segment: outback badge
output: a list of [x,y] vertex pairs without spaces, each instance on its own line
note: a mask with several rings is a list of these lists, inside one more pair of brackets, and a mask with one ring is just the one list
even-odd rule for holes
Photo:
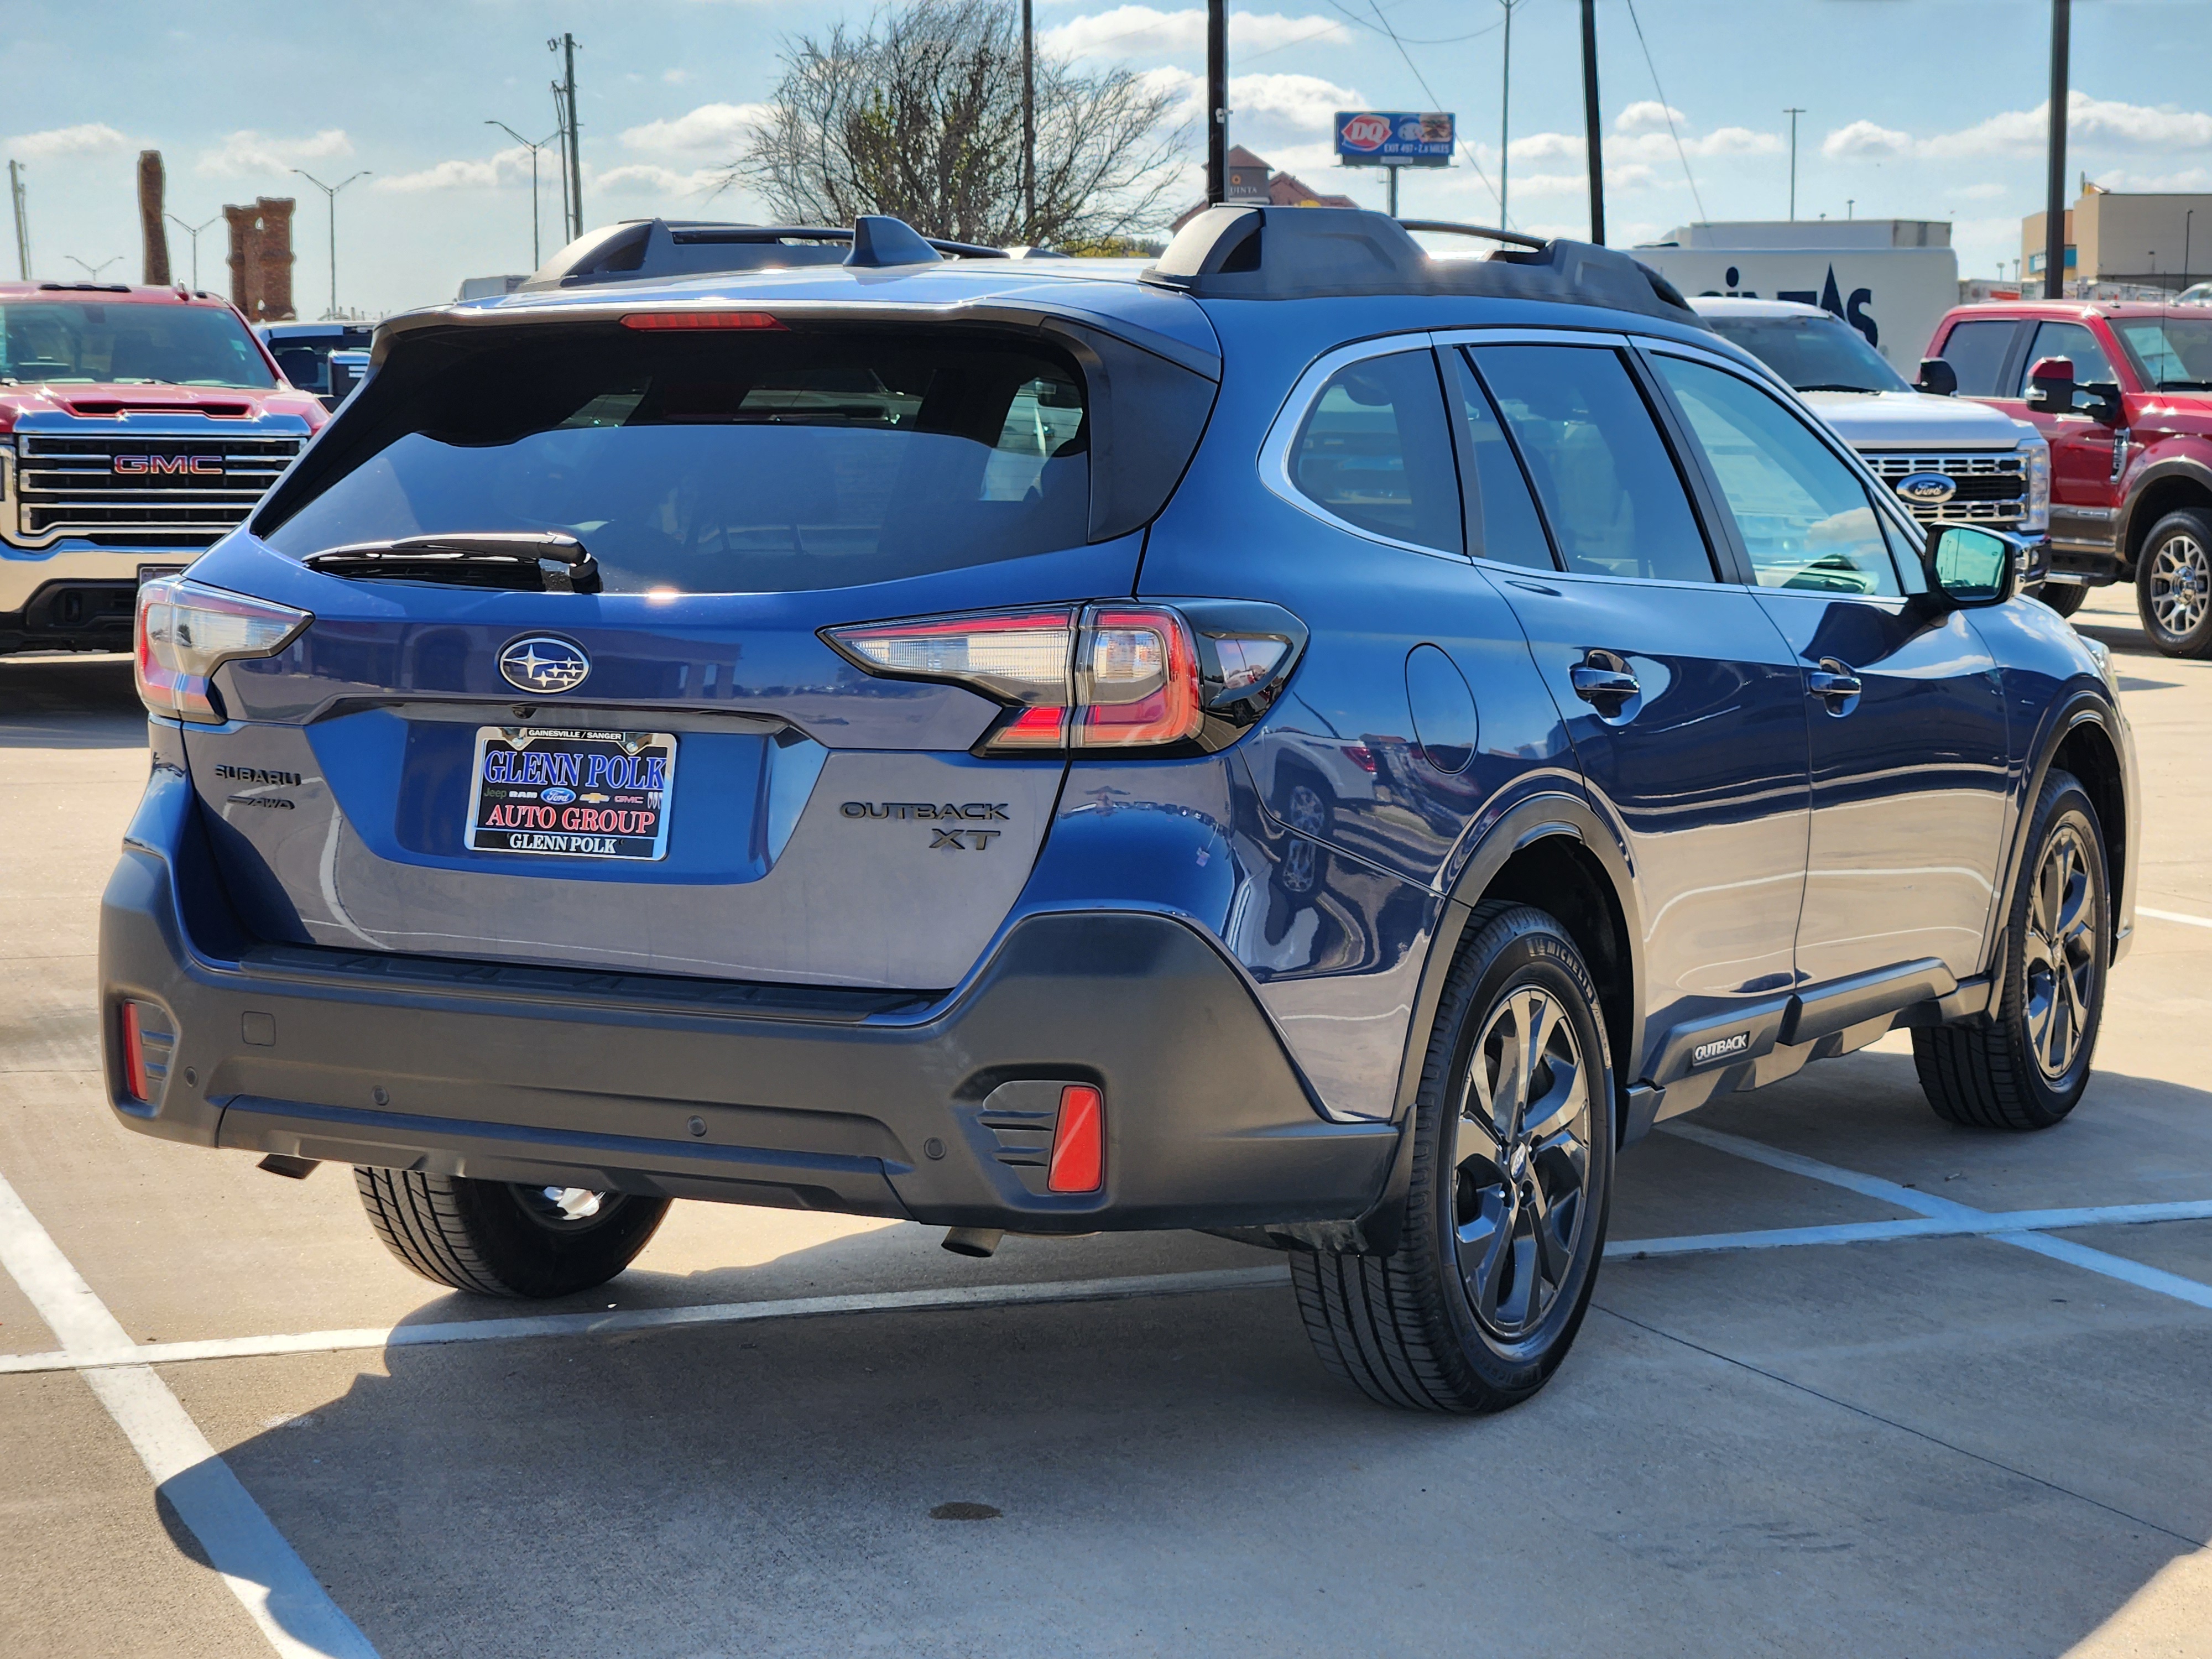
[[509,641],[498,659],[501,673],[511,684],[521,690],[543,694],[556,694],[568,691],[581,684],[591,672],[591,660],[582,648],[563,639],[548,635],[527,635]]

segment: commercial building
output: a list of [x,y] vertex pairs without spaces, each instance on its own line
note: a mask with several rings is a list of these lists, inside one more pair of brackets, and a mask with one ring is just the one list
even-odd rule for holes
[[[2212,194],[2117,192],[2088,184],[2064,218],[2064,272],[2068,283],[2117,284],[2177,290],[2212,274]],[[2045,268],[2045,213],[2037,212],[2022,218],[2022,270],[2039,280]]]

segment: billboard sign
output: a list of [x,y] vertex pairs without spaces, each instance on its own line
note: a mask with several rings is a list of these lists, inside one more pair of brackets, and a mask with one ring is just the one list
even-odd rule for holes
[[1449,112],[1338,112],[1334,115],[1335,149],[1341,165],[1449,167],[1455,143],[1455,117]]

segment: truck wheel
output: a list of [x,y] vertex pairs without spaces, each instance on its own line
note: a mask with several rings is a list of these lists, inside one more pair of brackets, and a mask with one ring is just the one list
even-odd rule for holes
[[2087,586],[2075,583],[2056,584],[2046,582],[2035,595],[2042,603],[2062,617],[2069,617],[2081,609],[2089,592]]
[[403,1263],[425,1278],[461,1291],[501,1297],[552,1298],[599,1285],[623,1271],[647,1243],[667,1212],[669,1199],[515,1184],[359,1166],[354,1170],[357,1189],[379,1238]]
[[2021,1131],[2048,1127],[2069,1115],[2085,1090],[2101,1018],[2109,954],[2108,884],[2105,848],[2093,806],[2077,780],[2054,770],[2040,793],[2026,876],[2014,896],[2003,945],[2003,977],[1994,1018],[1984,1024],[1916,1029],[1912,1033],[1916,1067],[1926,1097],[1938,1115],[1960,1125]]
[[2153,527],[2136,560],[2138,609],[2143,629],[2155,647],[2165,655],[2188,658],[2212,657],[2212,514],[2197,507],[2170,513]]
[[1595,984],[1573,941],[1555,919],[1530,907],[1492,902],[1477,908],[1443,991],[1413,1114],[1413,1165],[1403,1237],[1389,1255],[1292,1252],[1290,1262],[1300,1311],[1324,1367],[1378,1401],[1417,1409],[1464,1413],[1502,1410],[1534,1395],[1557,1369],[1573,1341],[1592,1292],[1607,1220],[1614,1140],[1613,1078]]

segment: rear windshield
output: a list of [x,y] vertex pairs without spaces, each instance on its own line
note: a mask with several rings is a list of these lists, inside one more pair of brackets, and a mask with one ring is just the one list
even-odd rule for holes
[[179,304],[41,301],[0,304],[0,381],[22,383],[166,384],[232,388],[273,388],[276,380],[240,318],[226,308]]
[[1072,361],[1030,343],[969,332],[695,331],[643,333],[611,329],[583,337],[571,331],[466,354],[403,392],[383,416],[361,411],[374,441],[265,538],[277,550],[301,557],[334,547],[438,532],[556,530],[578,537],[599,562],[608,592],[776,592],[861,585],[1078,545],[1088,539],[1089,447],[1083,379]]
[[1759,358],[1799,392],[1816,391],[1880,392],[1910,390],[1907,381],[1856,330],[1844,322],[1828,318],[1759,317],[1709,315],[1703,319],[1726,339]]

